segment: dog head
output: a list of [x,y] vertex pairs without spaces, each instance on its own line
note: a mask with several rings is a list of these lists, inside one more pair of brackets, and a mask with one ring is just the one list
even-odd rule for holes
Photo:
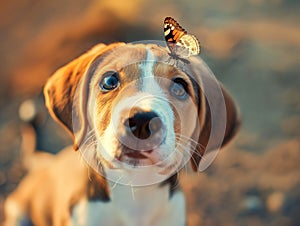
[[158,45],[152,44],[132,44],[116,43],[109,45],[99,44],[91,50],[57,71],[49,80],[45,87],[46,104],[53,118],[62,124],[73,136],[75,149],[80,149],[86,161],[99,171],[103,171],[102,167],[111,172],[112,177],[118,178],[118,169],[124,169],[131,172],[131,177],[124,180],[132,180],[132,172],[137,172],[134,177],[145,178],[146,171],[159,176],[153,180],[159,180],[168,177],[179,169],[190,159],[193,169],[197,170],[201,159],[212,150],[218,150],[232,138],[236,131],[238,123],[238,114],[233,100],[200,58],[191,57],[188,63],[177,61],[173,64],[166,49]]

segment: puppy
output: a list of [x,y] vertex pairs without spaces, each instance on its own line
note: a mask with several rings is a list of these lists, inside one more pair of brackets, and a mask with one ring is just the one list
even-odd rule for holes
[[[69,131],[74,141],[74,147],[68,147],[50,159],[47,164],[31,170],[15,190],[7,199],[5,205],[6,226],[21,225],[50,226],[93,226],[97,225],[152,226],[182,226],[186,224],[185,209],[185,199],[177,184],[177,173],[189,160],[194,171],[204,170],[210,163],[219,149],[232,139],[237,130],[239,120],[236,107],[231,97],[215,78],[199,57],[190,57],[187,62],[171,63],[170,56],[164,47],[154,44],[135,44],[115,43],[108,45],[100,44],[57,71],[48,81],[44,90],[47,108],[54,119]],[[73,149],[80,151],[76,153]]]

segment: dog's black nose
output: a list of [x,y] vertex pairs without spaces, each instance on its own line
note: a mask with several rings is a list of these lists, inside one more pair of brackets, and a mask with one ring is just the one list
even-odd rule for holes
[[159,116],[154,112],[136,112],[132,117],[128,118],[125,122],[125,126],[127,127],[128,131],[132,133],[136,138],[142,139],[146,139],[160,131],[163,127],[163,123]]

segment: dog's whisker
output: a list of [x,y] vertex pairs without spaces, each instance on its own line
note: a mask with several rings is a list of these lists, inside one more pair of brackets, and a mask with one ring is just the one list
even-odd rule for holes
[[193,144],[198,145],[198,142],[194,140],[191,138],[181,136],[177,135],[176,134],[176,138],[182,141],[189,142],[191,142]]
[[[96,153],[93,155],[95,155],[94,160],[95,158],[97,162],[96,165],[98,171],[103,172],[104,168],[103,170],[103,166],[100,159],[98,158]],[[99,169],[100,167],[100,171]]]
[[[189,156],[189,157],[194,164],[197,165],[197,162],[194,157],[193,154],[192,154],[188,151],[184,149],[182,150]],[[188,169],[186,163],[183,168],[185,168],[186,174],[187,176],[188,174]],[[204,157],[199,154],[195,152],[196,154],[200,156],[201,159],[205,159],[205,157]],[[184,154],[179,151],[181,150],[176,149],[174,150],[180,152],[181,155],[182,153],[182,155]],[[197,173],[198,174],[199,174],[198,170]],[[180,144],[178,145],[183,145],[181,144]],[[184,146],[182,147],[184,148]]]
[[193,143],[190,141],[179,138],[177,140],[178,142],[176,143],[181,145],[181,146],[186,148],[187,146],[191,147],[188,149],[196,149],[198,144]]
[[[185,164],[187,159],[188,159],[192,156],[188,155],[185,156],[186,151],[185,153],[184,151],[182,154],[182,150],[181,150],[177,148],[176,147],[175,152],[178,155],[175,155],[176,161],[179,162],[179,166],[176,169],[177,174],[180,175],[180,172],[182,168],[185,168],[186,164]],[[183,145],[180,147],[185,148]],[[187,158],[185,157],[187,156]]]
[[[84,160],[89,163],[90,163],[91,160],[95,160],[94,159],[93,153],[96,151],[91,150],[91,146],[92,147],[97,145],[97,141],[94,141],[89,144],[81,148],[81,157],[83,158],[80,158]],[[86,153],[91,152],[88,154]]]
[[188,169],[187,165],[184,165],[183,170],[183,171],[187,177],[188,174]]
[[[178,177],[181,175],[179,174],[182,168],[184,168],[186,162],[185,161],[186,157],[185,159],[184,153],[182,153],[182,151],[177,148],[176,147],[175,152],[177,155],[175,157],[177,162],[178,161],[180,163],[179,167],[176,168],[176,172],[178,175]],[[179,182],[179,178],[177,178],[178,180]]]
[[82,155],[83,155],[88,151],[90,150],[90,147],[95,146],[97,145],[97,141],[94,141],[90,143],[82,147],[81,147],[80,151],[81,150]]
[[131,192],[133,200],[135,201],[135,195],[134,186],[130,185],[131,189]]
[[[188,154],[188,156],[194,160],[193,156],[194,154],[200,157],[201,159],[206,160],[206,158],[201,154],[197,151],[193,151],[191,154],[190,151],[186,150],[184,144],[179,143],[177,144],[183,148],[182,150],[187,154]],[[195,160],[194,163],[196,163]]]
[[114,190],[119,183],[122,178],[123,178],[125,177],[121,174],[114,182],[111,187],[112,190]]
[[91,135],[90,134],[95,132],[95,129],[92,129],[88,131],[86,135],[87,137]]
[[190,137],[186,136],[185,135],[176,133],[175,136],[176,134],[176,138],[181,138],[182,140],[185,139],[192,142],[196,144],[199,144],[199,142],[195,140]]
[[[186,144],[178,143],[177,145],[177,149],[176,147],[175,152],[181,153],[180,154],[184,157],[184,153],[185,153],[188,154],[189,157],[191,154],[189,150],[186,150],[187,147]],[[183,153],[181,152],[185,152]]]
[[95,142],[96,141],[96,137],[95,134],[92,134],[88,136],[84,141],[81,146],[83,146],[83,147],[90,143],[91,142]]
[[91,139],[96,139],[96,136],[93,134],[88,135],[87,137],[81,145],[82,146],[86,145],[89,141],[90,142]]
[[205,146],[197,141],[196,141],[193,139],[189,137],[184,137],[186,136],[176,134],[176,138],[180,141],[188,142],[192,142],[193,146],[194,144],[193,148],[195,148],[199,146],[201,148],[205,150],[206,148]]
[[90,170],[91,170],[88,166],[87,173],[89,182],[90,181],[92,181],[91,174]]
[[205,156],[196,151],[195,151],[190,155],[194,155],[194,154],[198,156],[202,159],[206,160]]
[[[177,175],[176,180],[175,188],[179,187],[180,183],[179,185],[180,177],[181,176],[180,173],[182,165],[179,166],[181,167],[177,167],[176,171]],[[183,156],[183,153],[179,152],[178,151],[179,155]],[[185,158],[180,158],[180,160],[184,159]],[[185,163],[183,166],[184,169],[185,165]]]
[[88,152],[89,148],[87,147],[85,147],[81,149],[81,159],[87,160],[86,157],[87,157],[86,153]]

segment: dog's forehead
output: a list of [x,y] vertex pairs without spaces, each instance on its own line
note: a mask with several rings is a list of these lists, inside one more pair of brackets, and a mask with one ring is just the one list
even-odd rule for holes
[[121,46],[114,49],[111,53],[116,56],[117,55],[121,55],[119,56],[125,55],[130,57],[129,59],[143,60],[147,59],[147,55],[148,57],[150,52],[157,60],[163,60],[163,58],[167,57],[168,53],[167,49],[161,46],[154,44],[126,44],[128,45]]
[[[146,45],[144,44],[128,44],[126,45],[117,47],[111,50],[105,54],[105,59],[103,60],[103,64],[108,65],[106,64],[110,64],[118,68],[123,68],[131,64],[154,60],[155,61],[162,61],[167,55],[167,53],[165,49],[159,46],[151,44]],[[150,60],[149,54],[152,56]]]
[[128,44],[123,46],[115,48],[110,51],[103,56],[101,61],[98,65],[98,69],[105,71],[109,70],[113,70],[121,72],[125,74],[128,79],[135,79],[141,75],[150,74],[150,73],[156,76],[165,77],[171,77],[175,74],[179,74],[183,72],[173,65],[169,64],[170,57],[167,51],[164,47],[153,44]]

